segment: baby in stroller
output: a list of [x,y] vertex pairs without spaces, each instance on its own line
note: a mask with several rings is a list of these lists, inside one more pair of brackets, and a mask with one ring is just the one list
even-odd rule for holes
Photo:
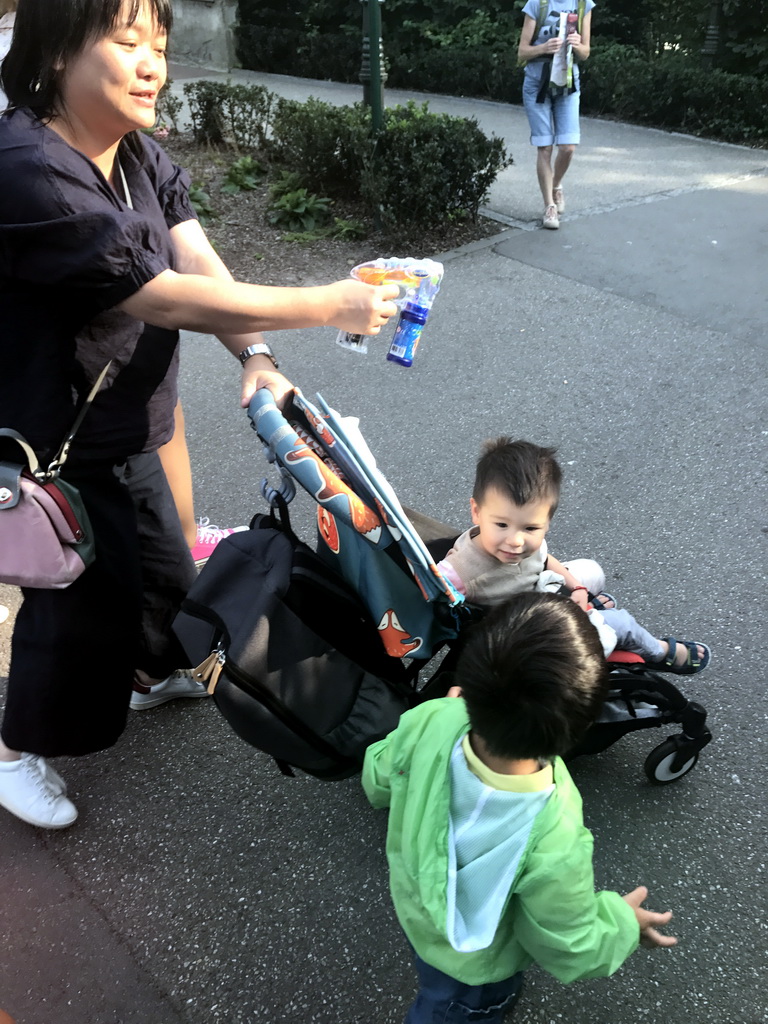
[[504,437],[486,443],[477,465],[471,507],[473,526],[459,537],[437,567],[472,605],[493,607],[513,595],[528,590],[564,592],[589,615],[600,634],[606,656],[616,649],[635,653],[657,670],[685,676],[702,671],[711,661],[711,651],[705,643],[677,640],[673,637],[655,638],[626,611],[617,609],[613,598],[603,592],[605,577],[600,565],[586,558],[563,563],[548,552],[545,538],[559,501],[562,473],[553,449]]
[[[566,566],[547,555],[544,539],[559,497],[561,475],[552,451],[503,439],[490,448],[525,450],[529,470],[499,468],[497,477],[479,476],[472,507],[477,526],[457,541],[453,528],[403,505],[379,469],[354,419],[343,419],[318,395],[317,409],[296,390],[288,410],[278,410],[269,392],[256,392],[248,413],[271,462],[278,465],[282,479],[279,492],[263,481],[262,490],[270,504],[290,502],[297,481],[317,502],[317,557],[349,586],[362,606],[390,661],[406,674],[409,688],[408,707],[446,694],[465,639],[465,628],[488,607],[521,590],[568,587],[576,604],[586,608],[588,592],[599,595],[605,582],[598,564],[584,560]],[[656,639],[625,613],[614,609],[601,613],[615,621],[621,645],[645,651],[650,660],[623,649],[609,658],[609,693],[600,715],[568,758],[604,751],[628,732],[677,723],[683,728],[653,749],[645,761],[645,772],[651,783],[664,784],[679,780],[695,766],[700,751],[713,738],[706,726],[706,709],[685,697],[661,672],[684,674],[701,671],[712,657],[705,644]],[[354,756],[392,727],[377,719],[369,731],[360,732],[355,700],[344,700],[336,726],[323,732],[324,749],[344,730],[354,733]],[[527,510],[530,502],[542,504],[541,515],[523,523],[520,544],[503,544],[497,531],[509,525],[489,501],[498,490],[513,512]],[[302,732],[316,725],[316,715],[306,713],[307,702],[301,687],[292,697],[292,717],[303,718]],[[269,728],[262,723],[248,731],[248,741],[275,756]],[[339,630],[335,627],[331,641],[316,620],[316,602],[309,602],[311,628],[326,647],[339,648]],[[270,675],[272,712],[278,696],[285,703],[287,686],[281,670]],[[316,753],[300,758],[280,752],[280,760],[315,773]],[[464,549],[482,560],[480,571],[467,570],[456,554]],[[494,594],[496,573],[514,575],[514,589]],[[232,685],[244,689],[240,671],[230,674]],[[329,693],[323,707],[334,710],[340,702]],[[474,543],[482,530],[488,549]],[[312,692],[321,692],[322,685],[316,681]],[[295,652],[283,651],[289,663]],[[422,669],[432,673],[424,683]],[[382,675],[379,686],[389,687]]]

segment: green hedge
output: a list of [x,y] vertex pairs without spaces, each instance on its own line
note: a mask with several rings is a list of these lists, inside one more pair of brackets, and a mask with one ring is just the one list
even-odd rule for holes
[[636,50],[616,44],[596,48],[583,69],[582,112],[589,114],[608,114],[624,120],[740,144],[765,145],[768,141],[768,105],[761,102],[745,102],[743,97],[761,97],[765,89],[765,82],[756,76],[733,75],[719,70],[705,70],[680,54],[671,54],[650,62]]
[[[603,37],[597,31],[590,58],[583,69],[582,111],[742,144],[765,145],[768,141],[768,104],[764,104],[765,80],[761,77],[710,70],[702,66],[696,49],[688,53],[671,50],[658,57]],[[382,7],[385,56],[390,87],[520,103],[523,73],[515,64],[523,0],[486,0],[482,8],[473,0],[387,0]],[[357,83],[361,59],[361,8],[358,0],[308,0],[294,4],[269,0],[240,0],[239,55],[244,68]],[[619,29],[631,5],[614,4],[605,28]]]
[[271,151],[277,161],[300,176],[301,184],[315,192],[362,200],[370,211],[375,211],[383,226],[426,226],[452,218],[475,217],[499,171],[510,163],[502,139],[485,136],[475,120],[429,112],[427,105],[412,104],[385,109],[381,134],[371,142],[370,110],[359,103],[351,107],[335,107],[312,98],[307,103],[279,100],[273,120]]
[[339,107],[312,98],[303,103],[279,98],[260,86],[248,87],[203,80],[184,86],[190,106],[193,135],[200,144],[230,144],[241,150],[255,149],[274,166],[292,172],[292,189],[304,188],[314,194],[362,201],[385,227],[428,226],[447,219],[475,218],[500,170],[512,162],[501,139],[484,135],[476,120],[429,112],[427,104],[385,109],[380,135],[373,141],[370,109],[361,104]]

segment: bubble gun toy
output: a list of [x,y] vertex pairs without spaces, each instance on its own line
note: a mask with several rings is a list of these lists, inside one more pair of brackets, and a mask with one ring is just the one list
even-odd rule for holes
[[[365,283],[376,285],[396,283],[401,287],[402,294],[395,302],[400,310],[400,315],[386,359],[407,367],[412,365],[415,352],[435,298],[441,285],[444,269],[441,263],[428,259],[387,257],[354,266],[349,275]],[[367,352],[367,336],[340,331],[336,341],[343,347],[362,353]]]

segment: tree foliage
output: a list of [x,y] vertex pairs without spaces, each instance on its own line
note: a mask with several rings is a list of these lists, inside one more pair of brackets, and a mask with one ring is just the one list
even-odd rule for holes
[[[417,68],[427,66],[429,81],[459,76],[455,91],[461,93],[465,82],[473,78],[487,83],[484,94],[506,99],[503,81],[514,65],[525,0],[438,0],[386,0],[381,6],[384,46],[391,84],[430,88],[413,80]],[[713,12],[719,10],[719,45],[715,62],[721,69],[740,74],[764,74],[768,69],[768,0],[598,0],[593,22],[593,43],[616,42],[639,49],[649,60],[680,54],[699,64]],[[344,81],[359,80],[362,44],[362,4],[357,0],[240,0],[239,54],[244,67]]]

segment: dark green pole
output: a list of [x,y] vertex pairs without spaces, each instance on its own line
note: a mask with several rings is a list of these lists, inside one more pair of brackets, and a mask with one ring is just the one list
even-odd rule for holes
[[363,85],[363,100],[371,109],[372,131],[374,138],[381,129],[383,121],[384,99],[384,86],[387,76],[384,70],[383,47],[381,35],[381,5],[385,0],[361,0],[363,8],[363,40],[360,79]]
[[722,0],[714,0],[710,8],[709,21],[704,42],[701,53],[707,67],[713,68],[717,65],[721,42]]

